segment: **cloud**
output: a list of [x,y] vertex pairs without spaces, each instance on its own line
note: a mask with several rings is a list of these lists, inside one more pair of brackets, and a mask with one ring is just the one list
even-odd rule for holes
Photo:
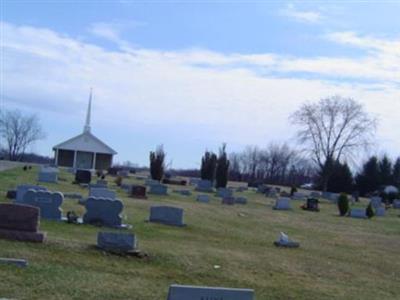
[[[44,112],[43,119],[50,131],[49,137],[44,147],[50,148],[61,140],[70,137],[65,128],[75,134],[77,130],[81,130],[88,97],[89,87],[94,86],[94,101],[93,128],[95,133],[101,131],[100,137],[113,141],[112,145],[120,154],[120,160],[132,159],[131,147],[148,149],[146,144],[175,143],[176,149],[168,151],[177,166],[188,166],[179,158],[185,155],[181,143],[201,145],[199,151],[223,141],[238,147],[248,144],[266,145],[270,140],[287,140],[293,138],[294,130],[288,123],[288,117],[302,102],[336,94],[352,97],[363,102],[367,110],[382,117],[379,137],[384,148],[400,149],[400,142],[392,128],[397,128],[398,119],[396,114],[400,109],[398,61],[390,46],[397,41],[376,40],[383,46],[376,47],[364,57],[355,59],[330,57],[309,58],[289,57],[272,53],[250,54],[231,53],[227,54],[196,48],[177,51],[165,51],[142,48],[132,48],[113,51],[45,29],[3,23],[3,103]],[[310,78],[299,76],[296,72],[305,72],[315,75]],[[367,45],[363,37],[356,36],[358,45]],[[349,81],[338,79],[333,76],[350,76],[353,80]],[[354,39],[342,38],[339,42],[349,43]],[[142,137],[136,141],[134,135]],[[364,79],[372,80],[365,84]],[[380,58],[387,63],[380,63]]]
[[320,12],[316,11],[305,11],[297,10],[294,5],[290,4],[289,3],[286,8],[279,11],[280,15],[284,16],[299,22],[316,24],[314,23],[320,23],[323,18],[322,14]]

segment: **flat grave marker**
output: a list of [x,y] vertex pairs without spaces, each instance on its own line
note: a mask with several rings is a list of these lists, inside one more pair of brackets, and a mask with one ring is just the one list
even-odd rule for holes
[[187,285],[180,285],[174,284],[170,285],[167,300],[254,300],[254,290],[250,289],[227,288],[219,287],[192,286]]

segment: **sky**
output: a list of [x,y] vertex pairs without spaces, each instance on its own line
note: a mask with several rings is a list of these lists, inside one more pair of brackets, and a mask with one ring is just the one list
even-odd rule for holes
[[368,113],[379,121],[373,154],[387,153],[393,157],[400,155],[400,1],[126,1],[37,1],[1,0],[1,32],[0,106],[1,110],[18,109],[25,113],[39,116],[46,138],[34,144],[29,150],[52,157],[52,146],[82,133],[90,88],[93,88],[92,118],[92,132],[118,152],[115,162],[129,161],[142,165],[148,165],[149,152],[162,143],[167,154],[167,160],[173,168],[198,168],[205,149],[217,152],[222,143],[227,143],[227,152],[243,150],[247,145],[265,146],[272,142],[287,142],[296,148],[296,127],[290,124],[288,117],[304,103],[336,95],[352,98],[362,103]]

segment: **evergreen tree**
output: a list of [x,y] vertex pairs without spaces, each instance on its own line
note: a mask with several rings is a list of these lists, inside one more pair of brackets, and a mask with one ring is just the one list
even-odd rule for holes
[[328,191],[339,193],[343,192],[347,193],[351,193],[353,189],[353,176],[349,167],[346,162],[344,163],[336,162],[333,166],[331,175],[328,182]]
[[392,164],[389,158],[385,155],[384,155],[382,159],[379,162],[379,185],[390,185],[392,182]]
[[164,163],[166,154],[165,153],[162,145],[161,145],[157,147],[155,152],[151,151],[150,154],[150,171],[152,179],[160,181],[163,178],[165,166]]
[[392,175],[392,185],[396,186],[396,187],[400,188],[400,157],[398,157],[393,166]]
[[226,150],[226,144],[224,143],[220,149],[219,152],[216,169],[216,188],[220,188],[221,187],[225,188],[227,185],[228,179],[229,165],[230,163],[227,157]]
[[356,184],[359,191],[361,195],[365,195],[367,193],[376,191],[379,188],[380,176],[378,160],[376,156],[372,156],[363,166],[361,171],[356,177]]
[[214,153],[207,151],[206,151],[201,161],[201,179],[206,180],[214,181],[217,161],[217,157]]

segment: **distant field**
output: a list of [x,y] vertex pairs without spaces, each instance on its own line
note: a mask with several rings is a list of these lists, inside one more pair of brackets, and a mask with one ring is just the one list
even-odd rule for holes
[[[257,300],[267,299],[400,299],[400,211],[389,210],[386,217],[364,220],[339,217],[335,206],[323,201],[319,214],[300,210],[301,201],[295,202],[292,211],[272,211],[273,200],[251,191],[236,194],[246,196],[250,202],[246,205],[222,206],[219,198],[213,198],[209,204],[195,202],[196,192],[190,197],[173,194],[171,187],[169,196],[149,196],[149,200],[138,200],[129,198],[111,182],[124,204],[124,222],[134,225],[132,231],[138,236],[140,249],[149,255],[148,259],[108,255],[93,248],[98,230],[107,230],[88,225],[75,225],[46,221],[41,221],[41,230],[48,232],[48,240],[44,245],[0,240],[0,257],[24,258],[29,260],[29,268],[23,269],[0,265],[0,298],[25,299],[111,299],[166,300],[169,285],[173,283],[244,288],[251,288],[255,290]],[[148,218],[150,205],[167,204],[184,208],[187,227],[178,228],[144,222]],[[0,185],[1,201],[6,202],[5,192],[19,184],[36,182],[37,169],[25,172],[19,168],[0,172]],[[86,196],[88,191],[71,184],[73,175],[61,171],[59,184],[42,184],[53,190],[65,192],[78,192]],[[300,249],[278,249],[272,244],[282,230],[301,243]],[[71,209],[83,215],[84,208],[71,199],[65,199],[63,206],[64,213]],[[144,183],[130,178],[130,182]],[[219,265],[219,269],[213,267]]]

